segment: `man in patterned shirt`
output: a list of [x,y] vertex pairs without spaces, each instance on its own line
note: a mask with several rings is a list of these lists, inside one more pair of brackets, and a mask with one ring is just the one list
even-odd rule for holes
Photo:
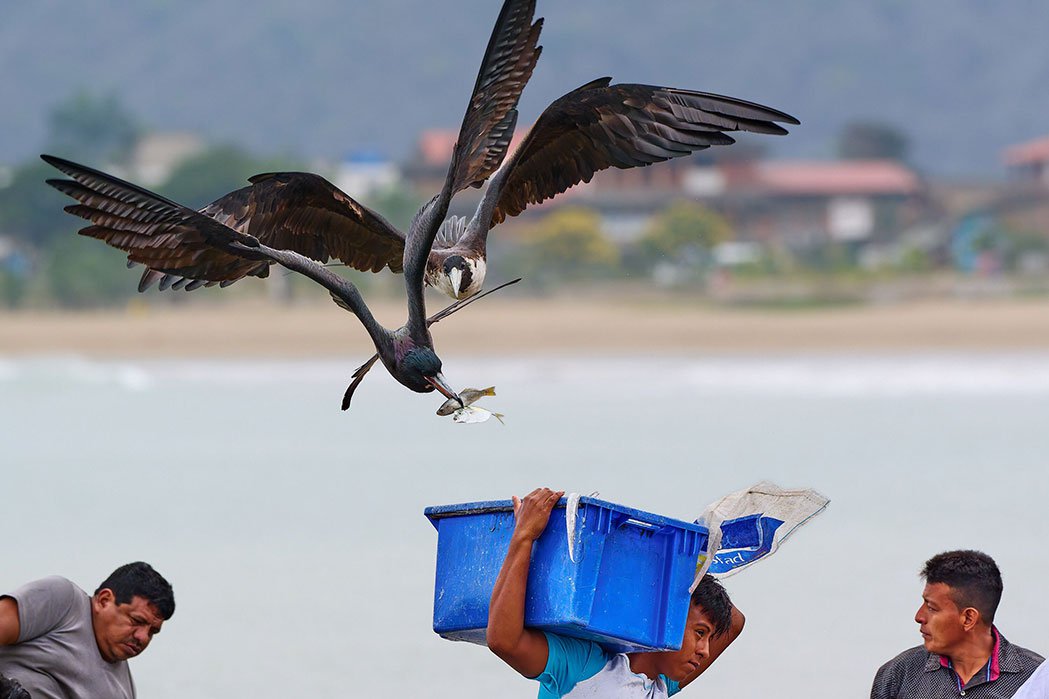
[[546,528],[551,512],[563,493],[540,487],[521,500],[513,498],[516,521],[507,555],[492,592],[487,633],[488,646],[501,659],[523,675],[540,681],[539,699],[597,697],[623,699],[663,699],[674,694],[701,674],[740,633],[744,623],[743,615],[733,606],[726,592],[714,578],[705,575],[693,594],[681,648],[677,651],[616,654],[607,652],[598,643],[541,632],[524,626],[525,596],[533,543]]
[[1008,642],[993,623],[1003,588],[1000,572],[992,557],[977,551],[962,550],[940,553],[927,561],[921,573],[926,582],[922,604],[915,616],[924,644],[905,651],[879,668],[872,686],[871,699],[944,699],[955,696],[977,699],[1008,699],[1028,679],[1043,660],[1042,656]]

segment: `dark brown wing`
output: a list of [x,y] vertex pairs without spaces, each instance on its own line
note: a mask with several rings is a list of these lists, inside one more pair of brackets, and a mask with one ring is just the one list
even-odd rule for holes
[[319,263],[291,250],[271,248],[223,223],[147,190],[97,170],[55,157],[43,155],[44,160],[72,178],[71,180],[53,179],[46,182],[79,202],[64,209],[95,224],[79,231],[129,253],[129,260],[146,265],[154,270],[170,273],[194,267],[202,253],[214,248],[247,262],[266,265],[275,262],[312,279],[328,289],[337,304],[357,315],[380,351],[390,347],[390,333],[375,320],[355,286]]
[[201,212],[239,231],[253,236],[268,247],[293,251],[322,262],[335,258],[356,270],[377,272],[388,266],[393,272],[401,272],[405,237],[391,224],[378,214],[353,199],[322,177],[311,173],[289,172],[260,174],[250,178],[251,185],[231,193],[206,206]]
[[425,266],[438,230],[445,217],[452,196],[467,186],[478,186],[497,169],[505,156],[517,118],[515,106],[541,51],[536,44],[542,24],[541,20],[531,23],[536,0],[505,0],[488,45],[462,125],[441,192],[421,208],[412,223],[406,241],[404,259],[405,284],[408,306],[408,329],[416,343],[430,342],[426,322],[423,282]]
[[[162,290],[168,287],[189,289],[216,284],[226,286],[246,276],[267,276],[270,260],[244,259],[208,242],[205,230],[192,230],[208,217],[237,232],[248,234],[271,248],[290,250],[322,262],[335,258],[356,269],[376,272],[387,266],[397,273],[402,269],[404,237],[382,217],[352,199],[321,177],[307,173],[276,173],[253,176],[251,185],[223,196],[200,211],[173,223],[169,212],[150,216],[149,202],[160,196],[120,180],[128,192],[137,192],[144,200],[104,200],[116,178],[58,158],[43,156],[46,161],[74,178],[74,182],[52,181],[53,186],[81,201],[86,208],[73,206],[66,209],[96,224],[80,231],[84,235],[97,238],[128,252],[129,261],[147,266],[138,286],[141,292],[158,281]],[[145,212],[134,210],[134,206],[145,206]],[[181,210],[187,208],[164,199]]]
[[80,234],[99,239],[128,253],[129,261],[141,264],[161,273],[185,276],[185,269],[200,272],[193,280],[202,283],[218,283],[249,274],[264,275],[269,266],[269,260],[235,258],[221,251],[241,238],[238,232],[199,213],[146,190],[93,169],[44,154],[43,159],[73,179],[69,180],[47,180],[49,184],[80,202],[66,207],[66,211],[91,221],[92,225],[81,230]]
[[542,19],[532,22],[536,0],[505,0],[494,28],[464,118],[453,156],[454,170],[450,175],[453,179],[452,194],[470,186],[479,187],[501,165],[513,134],[517,116],[516,108],[521,92],[531,76],[541,51],[537,43],[542,26]]
[[525,210],[527,206],[553,197],[579,182],[589,182],[596,172],[611,167],[624,169],[647,165],[686,155],[713,145],[727,145],[735,141],[724,132],[741,131],[781,135],[788,132],[776,123],[800,124],[797,119],[780,111],[734,98],[671,88],[632,84],[610,85],[611,78],[601,78],[560,97],[546,109],[506,166],[507,172],[499,190],[491,224],[496,224]]

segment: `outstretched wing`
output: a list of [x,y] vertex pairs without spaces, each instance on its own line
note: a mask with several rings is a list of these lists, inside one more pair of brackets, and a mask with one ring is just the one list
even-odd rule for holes
[[335,258],[356,270],[377,272],[388,266],[394,272],[401,272],[405,237],[380,215],[356,201],[319,175],[299,172],[257,174],[250,179],[251,185],[224,196],[202,209],[202,213],[253,237],[265,246],[293,251],[322,262]]
[[404,258],[405,282],[408,306],[408,330],[417,342],[429,342],[422,286],[425,266],[440,224],[444,220],[452,195],[470,185],[478,186],[497,169],[503,160],[512,137],[517,115],[515,107],[525,84],[530,77],[542,49],[536,45],[543,21],[532,22],[536,0],[505,0],[488,45],[462,125],[442,191],[420,210],[413,221],[407,237]]
[[239,263],[268,266],[273,261],[309,277],[328,289],[336,303],[357,315],[378,347],[389,335],[374,319],[355,286],[317,262],[293,251],[276,249],[260,244],[258,240],[202,213],[181,205],[152,192],[97,170],[45,154],[44,160],[69,176],[71,180],[51,179],[47,183],[80,202],[64,208],[70,213],[90,221],[93,225],[82,229],[79,233],[97,238],[128,253],[128,259],[163,273],[176,274],[185,269],[199,267],[198,259],[212,251],[218,251]]
[[43,154],[44,161],[73,178],[69,180],[51,179],[48,184],[80,202],[64,208],[68,212],[88,220],[93,224],[80,230],[80,234],[99,239],[128,253],[128,261],[142,264],[160,273],[184,277],[186,269],[194,272],[194,286],[228,283],[249,274],[265,277],[269,264],[266,260],[235,257],[224,251],[242,235],[235,230],[200,213],[132,184],[91,168]]
[[494,225],[525,210],[528,205],[542,202],[581,182],[589,182],[596,172],[611,167],[623,169],[642,166],[686,155],[713,145],[727,145],[735,142],[726,132],[739,131],[783,135],[788,132],[776,122],[799,125],[798,119],[778,110],[730,97],[673,88],[633,84],[610,85],[611,78],[600,78],[557,99],[545,110],[506,166],[507,171],[496,193],[497,203],[490,223]]
[[[252,177],[250,185],[228,194],[203,208],[200,213],[236,231],[249,234],[270,247],[290,250],[323,262],[334,258],[355,269],[377,272],[387,266],[394,272],[402,271],[404,236],[379,215],[357,202],[320,176],[308,173],[271,173]],[[129,260],[148,265],[138,287],[141,292],[159,280],[162,291],[169,286],[188,289],[219,283],[225,286],[247,276],[268,276],[268,263],[243,259],[211,245],[199,246],[183,227],[169,230],[161,222],[156,229],[140,231],[150,235],[149,245],[154,250],[177,250],[180,255],[167,255],[163,267],[143,262],[142,255],[129,255]],[[80,232],[109,242],[123,239],[121,231],[107,227],[104,222]],[[86,173],[91,169],[44,155],[45,160],[61,170],[60,162]]]
[[498,17],[481,65],[453,154],[454,169],[450,174],[453,194],[469,186],[479,187],[501,165],[514,132],[517,116],[516,107],[523,89],[531,76],[543,48],[537,45],[543,19],[533,22],[536,0],[506,0]]

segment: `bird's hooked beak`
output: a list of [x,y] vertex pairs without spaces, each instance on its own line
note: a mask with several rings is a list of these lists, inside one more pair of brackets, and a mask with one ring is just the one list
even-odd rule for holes
[[447,383],[442,374],[439,373],[432,377],[424,377],[426,381],[447,398],[457,401],[461,407],[465,407],[463,401],[459,396]]
[[448,271],[449,280],[453,295],[456,299],[460,298],[462,277],[462,272],[458,267],[454,267]]

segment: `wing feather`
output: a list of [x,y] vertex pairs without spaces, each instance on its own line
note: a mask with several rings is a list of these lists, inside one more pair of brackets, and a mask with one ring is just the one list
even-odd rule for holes
[[461,127],[441,192],[419,210],[410,227],[403,256],[408,313],[407,329],[417,343],[429,343],[423,291],[424,270],[439,228],[445,217],[452,195],[468,186],[480,186],[501,164],[509,146],[517,116],[516,104],[541,52],[537,44],[543,20],[532,21],[536,0],[505,0],[489,41]]
[[[144,275],[140,284],[145,285],[160,281],[161,285],[172,285],[182,277],[185,269],[199,269],[206,273],[215,271],[209,263],[215,255],[243,237],[236,231],[199,213],[132,184],[84,166],[51,156],[42,156],[45,161],[70,176],[73,180],[48,180],[48,184],[77,200],[77,204],[66,207],[66,211],[93,223],[80,231],[82,235],[96,238],[128,253],[129,262],[142,264],[161,275]],[[249,273],[269,263],[256,259],[237,260]],[[208,281],[223,281],[226,277],[222,273],[196,277]],[[230,256],[223,254],[218,270],[226,272]]]
[[732,144],[735,140],[725,132],[740,131],[779,135],[788,133],[779,123],[798,124],[798,120],[786,113],[758,104],[714,94],[636,84],[611,85],[611,78],[600,78],[557,99],[545,110],[506,165],[505,178],[501,173],[491,225],[495,225],[535,204],[551,198],[580,182],[589,182],[597,171],[613,167],[624,169],[644,166],[687,155],[710,146]]
[[202,209],[203,213],[237,230],[250,234],[268,247],[290,250],[322,262],[336,259],[360,271],[378,271],[387,266],[394,272],[401,272],[405,237],[391,224],[378,214],[346,194],[322,177],[311,173],[288,172],[257,175],[251,178],[251,185],[226,195]]
[[453,154],[453,166],[450,173],[453,194],[469,186],[479,187],[503,162],[513,134],[517,116],[516,107],[523,89],[531,76],[542,49],[537,44],[542,27],[542,18],[533,22],[536,0],[505,0],[495,25],[481,65]]
[[354,285],[308,257],[294,251],[267,247],[249,234],[239,231],[213,218],[102,172],[61,159],[44,155],[45,161],[70,176],[72,180],[48,180],[49,184],[78,200],[79,204],[66,207],[69,212],[91,221],[94,225],[84,228],[80,233],[98,238],[110,245],[129,252],[129,261],[145,264],[148,268],[139,285],[147,286],[158,281],[161,287],[192,289],[222,279],[190,278],[181,273],[188,266],[193,267],[214,248],[242,261],[267,266],[273,261],[312,279],[326,288],[340,306],[354,313],[366,328],[378,348],[389,343],[389,333],[375,320]]
[[[236,232],[248,234],[269,247],[289,250],[323,262],[334,258],[355,269],[377,272],[388,266],[393,272],[401,272],[405,237],[377,213],[360,204],[320,176],[308,173],[271,173],[252,177],[252,184],[228,194],[203,208],[200,217],[177,216],[173,212],[191,210],[124,181],[47,155],[44,159],[75,179],[71,180],[49,180],[49,184],[82,203],[65,208],[68,212],[91,221],[95,225],[81,230],[81,234],[102,240],[129,253],[129,260],[162,272],[161,277],[145,271],[139,284],[143,291],[159,281],[159,289],[194,289],[214,282],[226,286],[246,276],[267,276],[269,261],[245,259],[205,242],[206,236],[192,229],[207,217]],[[200,279],[202,284],[186,283]]]

